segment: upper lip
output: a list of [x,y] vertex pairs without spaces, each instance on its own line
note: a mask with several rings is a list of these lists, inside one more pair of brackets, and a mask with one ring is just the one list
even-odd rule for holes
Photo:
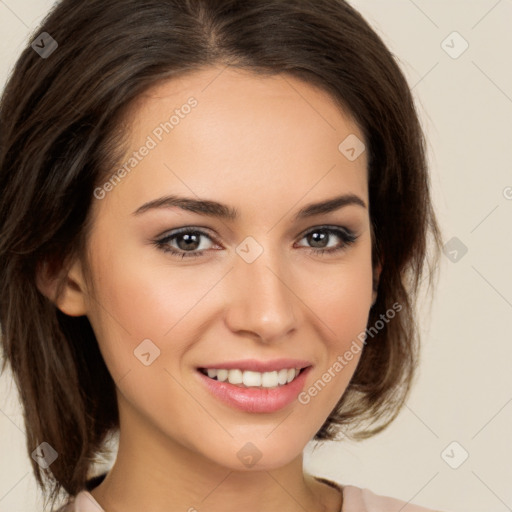
[[283,358],[266,361],[260,361],[253,359],[247,359],[243,360],[222,362],[200,366],[201,369],[239,369],[243,371],[269,372],[284,369],[298,368],[301,369],[312,365],[309,361],[295,359]]

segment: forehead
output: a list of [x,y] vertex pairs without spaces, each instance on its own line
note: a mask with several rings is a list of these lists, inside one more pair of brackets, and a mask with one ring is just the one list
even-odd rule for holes
[[[288,75],[265,76],[230,68],[207,68],[159,84],[151,88],[134,103],[126,119],[129,131],[128,148],[121,166],[131,160],[128,173],[109,195],[109,199],[116,197],[131,208],[167,193],[180,193],[211,198],[233,204],[233,198],[239,200],[239,210],[252,207],[262,209],[264,199],[285,209],[287,203],[295,203],[304,197],[304,203],[345,192],[357,193],[367,202],[366,152],[362,152],[357,159],[347,158],[344,141],[358,141],[362,148],[363,136],[358,126],[326,92]],[[144,156],[133,159],[135,154],[145,147]]]

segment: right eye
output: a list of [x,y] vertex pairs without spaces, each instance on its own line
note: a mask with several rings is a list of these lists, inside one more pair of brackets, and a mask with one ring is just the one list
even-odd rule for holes
[[183,228],[173,232],[153,242],[159,249],[174,256],[182,258],[203,256],[207,248],[197,249],[205,244],[201,244],[201,238],[206,238],[213,241],[212,237],[205,232],[196,228]]

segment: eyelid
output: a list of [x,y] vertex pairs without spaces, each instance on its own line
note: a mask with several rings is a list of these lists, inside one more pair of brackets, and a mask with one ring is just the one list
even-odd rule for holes
[[[208,249],[197,250],[191,251],[183,251],[168,246],[171,240],[183,233],[195,233],[210,239],[215,245],[221,245],[217,240],[216,234],[211,236],[209,228],[189,225],[174,229],[166,232],[152,242],[158,249],[175,257],[180,257],[184,259],[188,257],[201,257],[210,250]],[[359,234],[347,227],[338,225],[318,224],[320,225],[311,226],[297,237],[300,241],[310,234],[316,231],[325,231],[329,232],[329,236],[335,235],[342,241],[342,245],[338,247],[314,248],[316,247],[303,247],[309,252],[318,255],[335,255],[347,249],[359,238]]]
[[303,237],[316,230],[322,230],[320,229],[328,230],[341,231],[349,235],[356,235],[355,231],[345,226],[338,225],[324,224],[320,224],[318,225],[312,226],[304,231],[299,236]]
[[222,245],[217,239],[216,234],[212,234],[212,230],[206,227],[194,226],[191,225],[173,229],[163,233],[162,235],[157,237],[154,241],[155,242],[165,243],[166,240],[173,239],[181,234],[196,233],[211,240],[213,244],[218,245]]

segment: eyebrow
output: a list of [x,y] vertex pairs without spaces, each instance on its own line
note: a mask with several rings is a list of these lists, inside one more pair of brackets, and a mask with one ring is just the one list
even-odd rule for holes
[[[234,221],[238,218],[238,210],[225,204],[210,200],[200,200],[187,197],[173,195],[169,195],[145,203],[132,213],[135,215],[140,215],[150,210],[177,207],[198,214],[227,220]],[[321,214],[329,213],[349,205],[357,205],[367,209],[365,202],[358,196],[354,194],[346,194],[315,203],[311,203],[305,206],[295,214],[294,220],[299,220]]]

